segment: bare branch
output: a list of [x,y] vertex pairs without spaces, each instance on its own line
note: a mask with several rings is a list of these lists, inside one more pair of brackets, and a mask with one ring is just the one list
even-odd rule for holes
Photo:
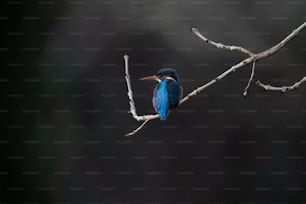
[[207,43],[212,45],[216,47],[216,48],[229,50],[232,51],[239,51],[246,54],[250,56],[250,57],[254,55],[252,52],[242,47],[230,45],[225,45],[221,43],[218,43],[208,39],[201,34],[197,28],[193,27],[192,26],[191,30],[194,34]]
[[240,68],[241,68],[253,62],[254,60],[254,58],[252,57],[250,57],[246,59],[233,66],[229,69],[224,72],[216,77],[216,78],[201,86],[197,88],[193,91],[188,94],[180,101],[180,105],[187,101],[188,100],[192,97],[197,95],[204,90],[214,84],[218,81],[224,78],[233,72],[234,72]]
[[144,125],[149,121],[152,119],[148,119],[146,120],[137,128],[131,132],[126,134],[125,136],[131,136],[135,134],[140,130],[141,130]]
[[243,94],[243,96],[247,96],[248,90],[254,77],[255,71],[255,67],[256,61],[254,61],[252,67],[252,69],[250,77],[248,83],[245,88]]
[[[205,42],[210,44],[218,48],[233,51],[239,51],[243,53],[248,55],[249,57],[230,67],[229,69],[222,73],[212,80],[195,89],[188,94],[180,100],[180,105],[187,101],[192,97],[197,95],[204,90],[230,74],[243,67],[249,64],[253,63],[251,75],[247,85],[245,89],[243,94],[245,97],[253,79],[255,71],[255,63],[260,60],[268,57],[274,54],[279,51],[282,47],[286,45],[303,30],[306,26],[306,22],[305,22],[294,30],[285,38],[280,42],[274,46],[262,52],[255,54],[248,50],[242,47],[236,46],[230,46],[215,42],[210,40],[202,35],[197,28],[192,28],[192,32]],[[135,103],[133,97],[128,67],[128,56],[126,55],[124,56],[125,64],[126,79],[128,90],[128,95],[130,103],[130,111],[133,117],[138,121],[144,121],[139,127],[130,133],[126,136],[133,135],[139,131],[148,121],[159,118],[159,114],[151,115],[146,115],[138,116],[136,110]],[[266,90],[282,91],[283,92],[289,91],[299,87],[303,83],[306,81],[306,76],[291,86],[277,87],[272,86],[263,84],[259,81],[256,82],[256,84],[262,87]]]
[[124,55],[125,67],[125,77],[127,85],[128,90],[128,94],[130,107],[130,112],[134,118],[135,119],[138,121],[146,121],[158,118],[159,117],[158,114],[152,115],[145,115],[139,116],[136,111],[136,108],[133,96],[133,94],[130,79],[129,71],[128,60],[129,56],[128,55]]
[[256,58],[258,59],[262,59],[274,54],[279,51],[282,47],[288,44],[294,37],[298,36],[300,32],[301,32],[305,29],[306,25],[306,22],[305,22],[299,26],[299,27],[294,30],[285,38],[280,42],[274,46],[269,49],[266,50],[260,53],[256,54]]
[[293,85],[289,86],[280,86],[280,87],[268,85],[269,84],[264,84],[258,80],[257,82],[256,80],[256,84],[261,87],[265,90],[274,91],[279,91],[284,93],[285,92],[290,91],[296,89],[302,84],[305,82],[306,82],[306,77],[305,75],[302,79],[294,83]]
[[[233,66],[218,76],[214,79],[203,85],[197,88],[186,96],[180,101],[180,104],[182,104],[188,100],[192,97],[199,94],[201,92],[218,81],[224,78],[228,75],[237,70],[253,62],[258,61],[269,56],[274,54],[280,50],[283,46],[287,44],[303,30],[306,26],[306,22],[305,22],[289,34],[286,38],[276,45],[258,54],[254,54],[252,53],[250,57],[244,60]],[[195,28],[196,33],[195,34],[207,43],[212,42],[205,37],[196,29]],[[240,52],[247,53],[245,49],[241,49],[245,51],[243,51],[238,47],[234,46],[237,48],[234,50],[242,51]],[[231,50],[230,48],[225,46],[224,49],[228,49]],[[217,47],[222,49],[222,44],[221,43],[221,47]]]

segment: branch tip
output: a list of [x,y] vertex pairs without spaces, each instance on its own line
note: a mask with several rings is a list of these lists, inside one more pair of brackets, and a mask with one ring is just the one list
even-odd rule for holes
[[193,26],[191,28],[192,33],[193,32],[194,32],[198,31],[197,27]]
[[131,132],[126,134],[125,136],[131,136],[135,134],[140,130],[142,129],[145,124],[149,121],[151,120],[149,119],[146,120],[137,128]]

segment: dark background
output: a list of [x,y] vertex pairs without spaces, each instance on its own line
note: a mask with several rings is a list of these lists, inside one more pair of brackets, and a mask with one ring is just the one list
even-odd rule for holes
[[[161,1],[137,0],[133,1],[113,0],[39,0],[1,0],[0,23],[1,27],[0,62],[1,117],[0,156],[0,203],[69,203],[138,204],[267,203],[306,203],[306,197],[306,126],[305,85],[294,91],[284,94],[265,91],[253,84],[247,98],[241,96],[250,74],[250,66],[236,72],[186,103],[170,115],[166,121],[155,120],[148,123],[137,135],[128,138],[123,135],[140,125],[128,113],[129,106],[124,75],[123,55],[127,53],[130,57],[130,71],[138,114],[153,113],[151,98],[155,83],[142,81],[137,78],[153,74],[162,67],[172,67],[178,70],[185,93],[210,80],[244,58],[242,53],[219,50],[201,41],[190,30],[191,26],[196,26],[210,39],[232,45],[240,45],[257,53],[274,45],[306,20],[306,1],[213,1],[179,0]],[[255,79],[274,85],[290,85],[305,75],[306,33],[304,32],[278,53],[257,63]]]

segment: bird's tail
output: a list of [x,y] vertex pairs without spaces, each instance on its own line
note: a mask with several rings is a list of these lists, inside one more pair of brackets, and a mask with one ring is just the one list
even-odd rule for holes
[[159,114],[160,118],[160,120],[166,120],[167,119],[168,111],[169,110],[160,110]]

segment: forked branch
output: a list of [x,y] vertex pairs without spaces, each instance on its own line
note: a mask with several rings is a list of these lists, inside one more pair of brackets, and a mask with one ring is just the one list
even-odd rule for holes
[[[187,101],[192,97],[197,95],[204,90],[214,84],[218,81],[222,79],[241,68],[252,63],[252,68],[250,77],[248,82],[244,90],[243,95],[246,96],[249,88],[253,80],[255,72],[255,66],[256,62],[260,60],[268,57],[276,53],[283,47],[286,45],[301,32],[305,29],[306,25],[306,21],[294,30],[285,38],[280,42],[272,47],[262,52],[255,54],[249,50],[242,47],[225,45],[221,43],[217,43],[207,38],[201,34],[197,28],[193,27],[191,31],[202,40],[207,43],[217,48],[222,49],[233,51],[238,51],[245,54],[249,56],[249,57],[232,66],[224,72],[219,75],[210,81],[198,87],[192,91],[180,100],[180,106]],[[159,118],[158,114],[147,115],[143,115],[139,116],[136,111],[136,108],[134,100],[133,95],[130,79],[128,63],[128,55],[124,55],[125,67],[125,76],[127,84],[129,101],[130,105],[130,112],[136,121],[144,121],[138,128],[131,132],[126,135],[127,136],[133,135],[143,128],[144,125],[151,120]],[[279,91],[286,92],[297,88],[306,81],[306,76],[291,86],[275,87],[270,85],[266,85],[257,80],[256,84],[262,87],[266,90]]]

